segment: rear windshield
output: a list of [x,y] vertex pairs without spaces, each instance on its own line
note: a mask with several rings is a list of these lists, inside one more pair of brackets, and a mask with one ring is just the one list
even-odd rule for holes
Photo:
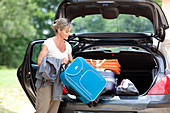
[[139,17],[132,15],[130,15],[120,14],[117,19],[103,19],[101,15],[90,15],[88,16],[75,18],[72,22],[73,26],[72,33],[80,33],[97,32],[133,32],[141,32],[150,33],[154,33],[153,25],[152,25],[151,21],[144,17]]

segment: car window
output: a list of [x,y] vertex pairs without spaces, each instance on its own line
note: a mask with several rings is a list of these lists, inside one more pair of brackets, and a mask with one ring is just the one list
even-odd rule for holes
[[117,19],[103,19],[101,15],[91,15],[83,17],[79,17],[73,20],[72,23],[74,27],[73,26],[72,32],[75,33],[93,32],[146,32],[153,33],[154,31],[153,26],[151,22],[151,21],[144,17],[139,16],[139,17],[132,15],[130,15],[120,14]]
[[44,43],[38,43],[34,44],[34,45],[32,49],[32,57],[31,58],[32,62],[37,64],[38,57],[41,50],[42,44]]

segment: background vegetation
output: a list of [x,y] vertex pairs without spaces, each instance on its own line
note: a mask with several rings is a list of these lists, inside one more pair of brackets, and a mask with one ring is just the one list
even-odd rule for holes
[[[41,38],[46,38],[50,37],[54,35],[54,33],[50,27],[54,18],[56,10],[58,5],[61,0],[1,0],[0,3],[0,68],[5,67],[3,66],[10,68],[15,68],[19,66],[22,63],[25,51],[28,43],[33,40]],[[154,0],[157,2],[161,5],[161,0]],[[74,31],[78,30],[80,29],[74,29]],[[95,26],[92,27],[95,29]]]
[[0,113],[34,113],[34,109],[22,88],[18,80],[17,79],[16,73],[16,69],[1,69],[0,72],[0,78],[1,76],[0,83]]

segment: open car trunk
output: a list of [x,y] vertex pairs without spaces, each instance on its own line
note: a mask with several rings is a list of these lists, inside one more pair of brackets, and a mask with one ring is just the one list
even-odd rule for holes
[[89,50],[87,51],[79,52],[74,56],[77,57],[82,57],[86,59],[95,59],[99,60],[108,59],[118,59],[119,64],[120,62],[121,68],[120,75],[116,75],[117,80],[118,80],[117,84],[119,85],[123,79],[128,79],[133,82],[139,92],[140,95],[145,93],[150,87],[156,74],[157,69],[157,66],[153,56],[148,52],[127,51],[122,51],[118,53],[116,53],[105,51],[99,51],[95,50],[89,51]]
[[[78,57],[82,57],[86,59],[102,60],[105,59],[117,59],[121,66],[120,69],[121,69],[120,74],[121,75],[116,75],[117,80],[117,85],[121,85],[120,84],[123,79],[129,79],[136,87],[139,92],[139,95],[141,95],[147,92],[150,88],[157,73],[158,67],[153,55],[148,52],[130,51],[121,51],[117,53],[109,52],[111,51],[95,50],[85,50],[81,52],[77,52],[74,57],[74,58]],[[32,72],[34,76],[38,67],[38,66],[34,64],[30,67],[32,67]],[[109,95],[115,95],[114,92],[110,92]],[[35,83],[36,79],[33,77],[34,78],[33,80]],[[107,94],[108,96],[108,93]]]
[[[115,45],[109,41],[103,41],[105,42],[104,44],[102,40],[102,45],[99,41],[95,43],[91,43],[91,40],[89,41],[86,40],[87,43],[84,45],[82,41],[82,40],[77,44],[74,43],[74,41],[70,41],[70,44],[75,44],[73,48],[73,56],[74,58],[78,57],[82,57],[86,59],[102,60],[105,59],[117,59],[121,67],[120,75],[116,75],[117,80],[117,85],[119,85],[123,79],[128,79],[132,81],[136,87],[139,92],[139,95],[147,94],[148,90],[154,85],[156,79],[155,79],[160,71],[160,70],[164,71],[164,64],[159,64],[157,59],[162,60],[164,59],[162,57],[161,59],[161,54],[158,49],[156,54],[156,49],[154,50],[150,49],[152,48],[145,49],[147,48],[145,45],[141,47],[136,44],[133,44],[133,46],[128,43],[124,43],[117,45]],[[38,68],[37,61],[38,56],[41,49],[42,44],[45,40],[37,40],[30,43],[27,49],[26,56],[30,56],[25,58],[25,60],[18,70],[17,75],[22,86],[28,97],[34,106],[35,106],[36,93],[36,89],[35,84],[36,80],[35,76]],[[114,48],[119,46],[124,48],[120,51],[116,52],[111,50],[109,50],[105,47],[110,47]],[[109,92],[109,94],[107,93],[103,94],[104,97],[113,96],[116,94],[113,92]],[[128,50],[127,48],[123,47],[128,47]],[[159,61],[162,62],[164,61]]]
[[[117,78],[117,85],[121,85],[120,84],[123,79],[129,79],[136,87],[139,92],[139,96],[140,95],[146,94],[155,82],[157,75],[157,73],[159,73],[161,67],[163,69],[164,65],[162,64],[158,64],[158,62],[157,58],[161,60],[163,60],[159,54],[161,52],[154,50],[150,48],[147,49],[146,45],[142,46],[137,45],[139,44],[134,44],[124,43],[124,39],[121,44],[121,42],[116,42],[120,44],[118,45],[113,43],[109,40],[101,41],[101,42],[97,39],[98,41],[91,43],[91,40],[86,40],[80,39],[78,43],[79,44],[75,44],[74,40],[71,40],[70,43],[75,45],[73,48],[73,58],[80,57],[87,59],[101,60],[106,59],[117,59],[120,65],[121,65],[120,70],[121,68],[120,75],[119,75],[114,76]],[[25,60],[18,70],[17,74],[21,84],[27,95],[34,106],[35,106],[36,92],[35,84],[36,80],[35,76],[38,68],[37,61],[38,56],[41,49],[42,44],[45,40],[37,40],[30,43],[27,49],[27,53],[26,55],[31,57],[25,59]],[[109,94],[107,93],[103,94],[104,97],[113,96],[116,94],[113,92],[109,92]],[[119,47],[123,48],[119,51],[112,51]],[[134,41],[131,42],[135,43]],[[110,50],[108,49],[113,48]],[[141,39],[140,42],[142,41]],[[83,42],[85,41],[86,43]]]

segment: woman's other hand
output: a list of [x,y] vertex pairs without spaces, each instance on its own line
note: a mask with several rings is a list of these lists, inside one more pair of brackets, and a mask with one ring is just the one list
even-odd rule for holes
[[67,58],[63,58],[61,64],[68,64],[68,60],[69,61]]

